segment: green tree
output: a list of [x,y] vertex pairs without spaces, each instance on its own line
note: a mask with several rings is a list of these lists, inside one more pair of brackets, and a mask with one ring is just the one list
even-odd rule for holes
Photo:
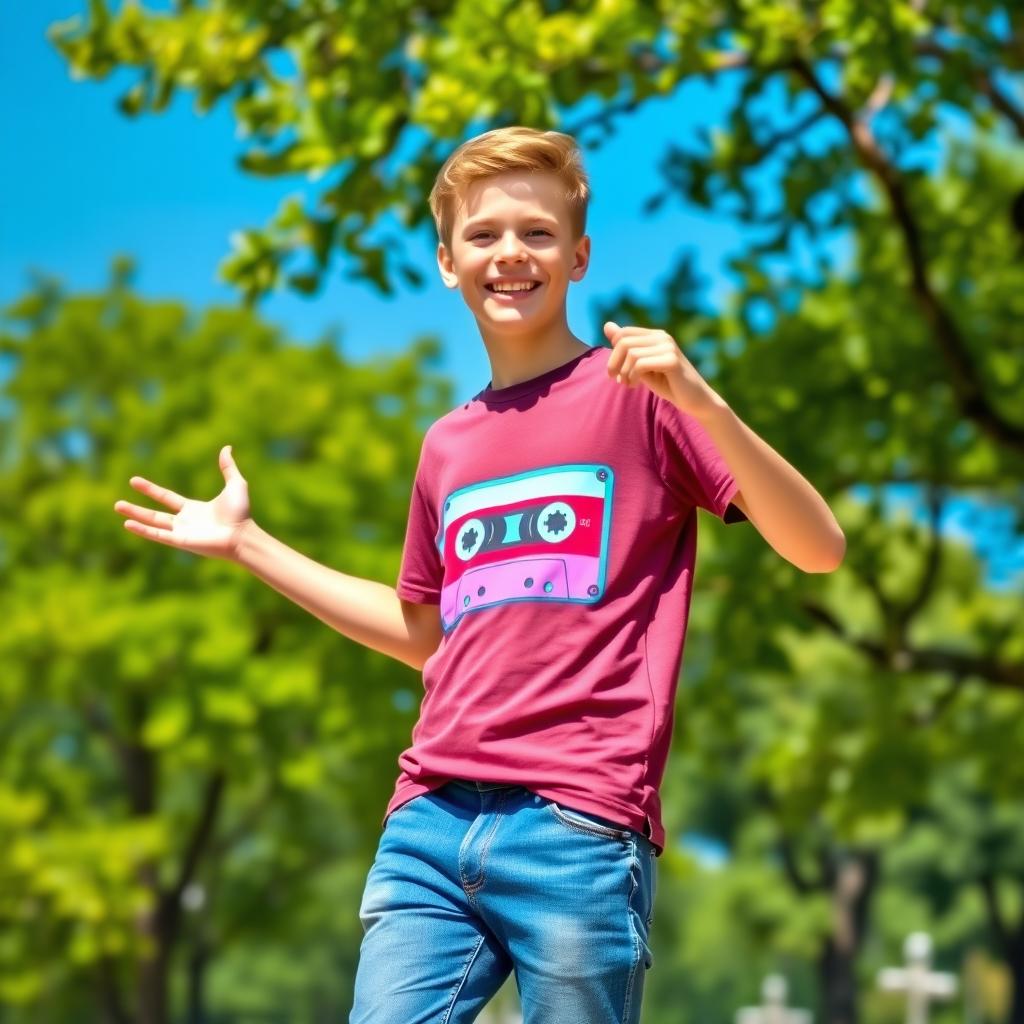
[[[253,141],[240,166],[260,175],[338,175],[311,211],[291,196],[267,229],[244,230],[222,272],[250,300],[281,283],[314,292],[336,249],[352,261],[351,274],[389,292],[396,273],[416,284],[420,271],[403,259],[401,238],[366,239],[384,212],[395,213],[407,228],[430,222],[425,197],[448,147],[476,127],[514,122],[612,135],[616,118],[699,77],[739,75],[740,83],[723,128],[708,132],[699,152],[674,145],[661,159],[667,187],[650,201],[652,210],[674,194],[770,234],[747,252],[761,272],[743,291],[753,299],[768,285],[763,270],[771,257],[793,258],[798,231],[816,242],[828,233],[879,222],[898,265],[898,283],[965,420],[999,443],[1024,451],[1024,426],[1005,398],[1021,373],[1005,356],[997,369],[972,332],[964,307],[987,311],[987,293],[950,287],[933,262],[950,248],[949,232],[962,210],[929,204],[926,173],[916,166],[914,146],[934,141],[952,111],[980,129],[1024,136],[1024,111],[1004,79],[1024,69],[1024,17],[1018,4],[965,0],[935,9],[914,0],[858,5],[836,0],[709,4],[696,0],[659,5],[633,0],[588,5],[516,0],[449,0],[425,4],[404,0],[254,4],[243,0],[179,1],[168,15],[128,3],[114,15],[103,0],[90,0],[90,19],[73,18],[52,27],[51,38],[78,77],[103,77],[116,67],[138,67],[141,77],[119,100],[127,115],[164,110],[178,89],[195,89],[198,112],[230,96],[240,133]],[[1024,224],[1024,189],[1019,177],[1011,190],[990,196],[1018,252]],[[753,180],[756,171],[764,172],[780,201],[774,209],[759,209]],[[286,275],[284,265],[295,252],[313,259],[306,268]],[[812,129],[827,125],[835,129],[822,148],[810,141]],[[601,103],[597,114],[574,118],[571,112],[593,99]],[[292,73],[276,72],[270,58],[284,55]]]
[[[938,770],[930,773],[928,811],[913,830],[891,852],[893,875],[901,890],[919,892],[924,911],[935,921],[935,929],[954,944],[974,940],[985,953],[999,958],[1008,966],[1009,980],[1004,1019],[1019,1021],[1022,1017],[1024,918],[1024,806],[1021,801],[1022,779],[1016,752],[1024,738],[1019,702],[1007,693],[995,700],[976,684],[962,695],[947,724],[944,739],[946,751]],[[984,993],[975,993],[976,1001],[984,1001]]]
[[[726,750],[703,778],[713,792],[723,765],[740,766],[750,808],[769,810],[776,821],[776,854],[796,892],[827,897],[832,909],[817,960],[824,1019],[855,1021],[859,994],[873,976],[856,962],[871,934],[871,902],[882,876],[885,848],[899,837],[915,807],[924,804],[931,767],[956,758],[942,736],[966,689],[981,685],[993,717],[1004,700],[1018,707],[1024,679],[1020,592],[992,593],[980,558],[942,541],[946,511],[965,500],[1020,508],[1023,460],[1017,448],[965,417],[945,364],[934,356],[933,330],[920,318],[900,281],[904,253],[881,208],[860,213],[850,270],[812,286],[770,276],[750,257],[733,262],[745,282],[724,310],[708,308],[687,257],[680,260],[659,303],[647,304],[626,294],[598,310],[600,319],[655,324],[673,333],[745,421],[793,460],[833,501],[848,538],[847,557],[840,572],[820,579],[799,574],[768,550],[753,531],[728,530],[720,543],[704,544],[699,578],[707,608],[697,598],[686,659],[686,677],[703,681],[678,707],[685,736],[697,745]],[[981,142],[951,145],[947,166],[919,185],[924,206],[951,214],[932,264],[967,327],[993,403],[1009,410],[1021,363],[1014,348],[1022,280],[1020,262],[1005,259],[1016,243],[1003,205],[1024,172],[1018,154]],[[885,501],[893,483],[909,487],[918,518],[895,517]],[[1023,950],[1007,940],[996,944],[1015,979],[1024,967]],[[842,819],[831,817],[832,785],[841,787]],[[1016,986],[1011,1019],[1024,1015],[1024,990]],[[735,716],[751,716],[740,743]],[[972,719],[980,733],[991,718]],[[745,758],[761,749],[764,763]]]
[[[31,1007],[25,1019],[70,1016],[152,1024],[169,1020],[169,970],[185,944],[191,952],[194,1004],[201,996],[202,966],[229,941],[283,933],[307,912],[321,870],[338,862],[368,866],[395,773],[395,752],[407,743],[418,682],[404,666],[338,635],[236,566],[143,542],[122,528],[112,505],[140,469],[188,494],[219,491],[218,448],[230,442],[249,479],[259,524],[319,560],[365,578],[395,578],[422,428],[451,403],[448,383],[431,372],[437,341],[425,338],[400,355],[355,365],[341,356],[336,337],[297,347],[249,312],[212,308],[197,317],[175,302],[145,302],[130,291],[131,267],[122,260],[104,294],[71,296],[45,280],[6,309],[0,352],[7,369],[0,394],[0,619],[0,1002]],[[349,877],[346,957],[351,971],[358,942],[358,870]]]
[[[721,657],[716,623],[753,633],[749,603],[725,573],[705,577],[701,604],[695,608],[665,813],[670,835],[688,831],[712,837],[729,853],[725,868],[684,883],[672,858],[664,864],[681,898],[667,899],[676,914],[655,919],[654,958],[666,945],[675,971],[652,978],[652,992],[662,992],[666,1007],[683,983],[687,1006],[699,1018],[722,1013],[756,997],[755,981],[769,970],[781,970],[801,982],[816,981],[817,996],[805,996],[819,1020],[888,1020],[894,1006],[871,994],[878,968],[898,955],[906,932],[918,927],[935,928],[940,967],[957,970],[973,950],[986,949],[1005,959],[1012,973],[1020,963],[1013,945],[1019,926],[1020,839],[1012,825],[1019,810],[1019,774],[1009,751],[1021,741],[1018,696],[969,673],[958,677],[943,669],[882,670],[835,634],[801,627],[797,614],[788,623],[763,600],[755,639]],[[964,593],[975,593],[975,614],[1007,624],[1019,616],[1017,595],[987,593],[978,586],[978,559],[968,548],[946,542],[931,601],[915,626],[955,637]],[[871,605],[852,588],[852,572],[840,572],[820,582],[857,630],[865,630]],[[711,563],[732,555],[735,542],[727,526],[710,551]],[[870,510],[850,504],[841,517],[852,533]],[[888,558],[906,546],[901,529],[890,528]],[[777,604],[791,608],[794,598],[774,592]],[[929,864],[919,859],[941,847],[942,857]]]
[[[705,536],[681,702],[680,741],[724,750],[772,837],[782,877],[805,882],[812,908],[834,900],[847,868],[861,879],[853,936],[840,953],[832,924],[819,933],[816,959],[826,1020],[851,1021],[868,974],[857,959],[871,929],[870,900],[884,869],[884,851],[901,837],[913,807],[929,805],[923,782],[932,764],[965,756],[947,742],[950,724],[980,689],[981,711],[964,719],[967,736],[982,738],[1004,701],[1016,709],[1024,679],[1019,594],[992,594],[976,557],[942,542],[943,516],[960,499],[1005,505],[1024,518],[1021,330],[1024,112],[1012,90],[1024,63],[1024,10],[1005,3],[949,3],[939,9],[911,0],[857,6],[838,0],[749,4],[484,2],[262,5],[182,2],[166,16],[127,5],[116,15],[94,0],[88,23],[64,23],[52,37],[78,75],[99,77],[123,65],[141,69],[121,106],[130,115],[164,108],[178,88],[196,89],[200,111],[230,97],[241,131],[253,141],[241,164],[255,174],[333,174],[311,209],[292,196],[267,228],[243,230],[221,270],[249,302],[281,283],[314,292],[336,254],[351,264],[349,273],[388,291],[398,275],[417,283],[400,238],[367,239],[386,212],[410,229],[429,224],[425,196],[446,153],[467,134],[512,121],[573,131],[589,146],[614,143],[615,124],[645,101],[707,78],[738,84],[723,125],[675,145],[659,158],[665,187],[647,203],[651,215],[678,198],[748,229],[750,240],[731,263],[738,289],[725,309],[707,308],[686,251],[650,303],[623,294],[594,318],[657,326],[671,331],[735,409],[840,508],[849,549],[843,570],[824,579],[799,576],[751,531],[731,528],[726,544]],[[894,520],[886,502],[893,484],[906,484],[925,513],[922,521]],[[835,268],[825,246],[844,231],[854,246],[853,266]],[[926,171],[920,156],[941,142],[949,145],[944,166]],[[271,70],[270,57],[290,57],[294,74]],[[969,127],[951,140],[950,114]],[[1022,1020],[1024,995],[1014,996],[1013,1020]],[[798,269],[809,245],[815,273]],[[780,940],[775,926],[760,930],[764,942]],[[1013,966],[1016,946],[999,947]]]

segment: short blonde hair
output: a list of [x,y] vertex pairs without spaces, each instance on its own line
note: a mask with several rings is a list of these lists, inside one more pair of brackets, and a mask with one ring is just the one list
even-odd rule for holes
[[585,233],[587,211],[590,195],[589,179],[583,165],[580,148],[572,136],[558,131],[542,131],[525,126],[507,126],[483,133],[464,142],[449,156],[439,171],[429,196],[429,202],[439,239],[450,253],[458,200],[472,182],[513,170],[553,171],[563,183],[574,239],[578,240]]

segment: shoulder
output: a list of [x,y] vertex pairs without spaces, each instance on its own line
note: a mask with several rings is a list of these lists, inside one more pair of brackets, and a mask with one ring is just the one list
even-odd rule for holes
[[466,413],[460,405],[442,415],[428,426],[423,436],[421,457],[432,461],[458,441],[460,433],[464,432],[466,428]]
[[451,452],[458,449],[465,440],[465,433],[469,424],[467,420],[468,414],[460,404],[430,423],[423,435],[419,459],[422,472],[430,476],[435,475],[450,456]]

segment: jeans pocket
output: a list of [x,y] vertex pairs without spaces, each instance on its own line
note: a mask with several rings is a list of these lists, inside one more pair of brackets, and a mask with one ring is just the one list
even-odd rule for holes
[[547,800],[547,808],[561,824],[575,831],[619,841],[628,841],[632,833],[627,827],[596,814],[564,806],[552,800]]

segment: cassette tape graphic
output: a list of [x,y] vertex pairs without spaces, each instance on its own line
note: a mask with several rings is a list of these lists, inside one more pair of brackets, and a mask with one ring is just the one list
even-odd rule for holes
[[605,591],[614,476],[612,469],[603,463],[548,466],[505,478],[497,478],[466,486],[450,494],[444,502],[437,541],[445,572],[440,609],[443,628],[448,632],[464,614],[503,604],[522,601],[596,603]]

